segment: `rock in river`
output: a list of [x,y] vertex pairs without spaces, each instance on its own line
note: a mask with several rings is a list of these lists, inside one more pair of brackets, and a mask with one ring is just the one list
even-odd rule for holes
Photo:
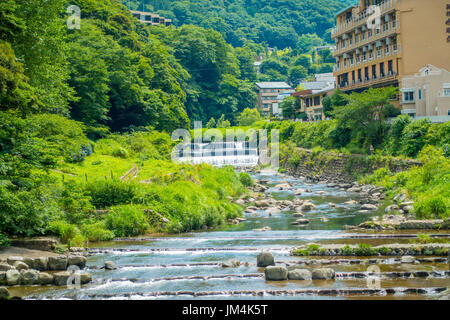
[[260,267],[264,267],[271,266],[275,265],[274,258],[273,254],[269,252],[260,252],[257,257],[257,266]]
[[21,280],[21,284],[24,285],[34,285],[39,283],[39,272],[36,270],[31,270],[33,269],[29,270],[24,270],[22,274]]
[[278,266],[269,266],[265,268],[265,279],[269,281],[280,281],[287,280],[288,278],[288,271],[286,267]]
[[53,256],[48,258],[48,266],[49,270],[66,270],[67,268],[67,257],[63,255],[59,255],[61,256]]
[[288,272],[288,279],[291,280],[310,280],[312,279],[312,275],[310,271],[306,269],[295,269]]
[[19,271],[15,270],[10,270],[6,272],[6,284],[10,286],[17,285],[21,282],[20,281],[21,275]]
[[105,261],[104,264],[104,268],[107,270],[115,270],[116,268],[114,262],[110,261]]
[[372,204],[364,204],[361,206],[361,210],[377,210],[377,206]]
[[314,269],[312,273],[312,279],[323,280],[330,280],[335,278],[335,272],[333,269],[329,268],[317,268],[319,269]]

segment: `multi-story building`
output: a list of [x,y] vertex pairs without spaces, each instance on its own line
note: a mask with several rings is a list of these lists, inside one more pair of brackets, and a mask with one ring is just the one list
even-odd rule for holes
[[450,5],[447,0],[361,0],[359,5],[351,6],[337,14],[337,25],[332,31],[332,37],[336,44],[336,50],[333,54],[336,59],[334,74],[336,78],[338,87],[347,92],[355,91],[360,92],[372,87],[396,86],[401,87],[402,78],[406,75],[412,75],[425,65],[430,64],[450,71]]
[[173,20],[162,17],[157,14],[148,12],[136,11],[131,10],[132,15],[140,21],[140,22],[151,25],[159,25],[168,26],[172,25],[172,21]]
[[287,91],[292,90],[291,86],[284,82],[257,82],[256,85],[258,93],[258,107],[262,112],[264,116],[269,116],[273,114],[273,105],[278,103],[277,96],[282,93],[286,93]]
[[411,76],[405,76],[402,78],[401,97],[402,113],[407,114],[414,118],[428,117],[434,121],[439,122],[450,121],[450,72],[444,69],[440,69],[432,65],[427,65],[420,69],[419,72]]
[[298,91],[290,95],[295,97],[299,100],[299,104],[300,108],[297,110],[297,114],[306,113],[307,117],[307,120],[314,121],[321,120],[325,120],[325,117],[323,107],[323,99],[334,92],[335,88],[334,82],[322,81],[316,81],[312,82],[306,82],[301,84],[303,90]]

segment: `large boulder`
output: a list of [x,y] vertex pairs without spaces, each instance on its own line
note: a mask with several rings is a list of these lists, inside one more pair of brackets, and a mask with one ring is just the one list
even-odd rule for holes
[[58,256],[48,257],[48,269],[51,270],[66,270],[68,261],[67,257],[63,255]]
[[19,256],[10,256],[8,257],[7,258],[7,262],[8,264],[13,265],[17,262],[19,262],[17,261],[23,262],[23,257]]
[[257,266],[260,267],[264,267],[271,266],[275,265],[274,258],[273,254],[269,252],[260,252],[257,257]]
[[335,278],[335,272],[333,269],[329,268],[317,268],[319,269],[314,269],[312,272],[312,279],[323,280],[330,280]]
[[86,284],[92,282],[92,276],[91,274],[86,272],[81,272],[79,276],[80,276],[80,283],[82,284]]
[[0,263],[0,271],[7,271],[13,269],[13,266],[10,265],[6,263]]
[[16,261],[14,264],[14,266],[18,271],[27,270],[29,269],[29,266],[25,263],[21,261]]
[[104,268],[107,270],[115,270],[116,268],[116,267],[113,261],[105,261],[104,264]]
[[15,270],[10,270],[6,272],[6,284],[9,286],[17,285],[20,283],[21,275],[19,271]]
[[39,272],[36,270],[31,270],[23,270],[21,277],[21,284],[24,285],[32,285],[39,284]]
[[57,286],[62,286],[67,285],[67,283],[72,274],[70,273],[72,272],[64,271],[62,272],[54,273],[53,278],[54,284]]
[[9,298],[10,298],[11,295],[10,294],[6,287],[0,287],[0,300],[5,300]]
[[54,280],[54,279],[53,275],[44,272],[40,272],[39,274],[38,283],[40,285],[48,285],[53,284]]
[[79,267],[81,269],[85,268],[86,266],[87,261],[86,257],[82,256],[69,256],[68,259],[68,265],[75,265]]
[[269,266],[265,268],[265,279],[269,281],[280,281],[287,280],[288,278],[288,271],[286,267],[280,266]]
[[40,257],[38,258],[24,258],[24,262],[31,268],[36,270],[43,271],[48,269],[48,258],[46,257]]
[[306,269],[295,269],[288,272],[288,279],[291,280],[310,280],[312,279],[312,275],[310,271]]

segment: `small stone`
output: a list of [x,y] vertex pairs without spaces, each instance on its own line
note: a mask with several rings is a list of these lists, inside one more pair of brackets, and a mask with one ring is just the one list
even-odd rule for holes
[[309,220],[301,218],[296,220],[297,223],[302,225],[311,223],[309,221]]
[[105,261],[104,266],[105,269],[108,270],[115,270],[116,268],[114,262],[110,261]]
[[274,258],[273,254],[269,252],[263,252],[260,252],[257,257],[257,266],[260,267],[264,267],[271,266],[275,265]]
[[295,214],[294,212],[292,216],[295,217],[304,217],[304,214],[299,212],[295,212]]
[[377,206],[373,204],[364,204],[361,206],[361,210],[377,210]]
[[312,279],[312,275],[310,271],[306,269],[295,269],[288,272],[288,279],[291,280],[310,280]]

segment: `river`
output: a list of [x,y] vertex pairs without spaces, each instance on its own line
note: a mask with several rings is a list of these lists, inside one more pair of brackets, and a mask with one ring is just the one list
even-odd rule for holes
[[[327,289],[367,288],[367,278],[337,278],[331,281],[296,281],[266,282],[263,276],[263,269],[256,267],[256,256],[262,249],[273,253],[278,264],[285,262],[290,264],[310,258],[291,257],[288,252],[295,246],[311,242],[320,243],[357,243],[362,242],[374,244],[407,241],[387,239],[351,239],[358,234],[343,229],[343,225],[355,225],[381,212],[359,213],[359,206],[343,204],[349,200],[354,199],[357,195],[321,184],[310,184],[298,179],[271,174],[257,174],[254,178],[269,180],[269,186],[273,186],[283,180],[294,183],[296,188],[311,189],[312,193],[305,193],[298,197],[313,200],[318,208],[304,215],[311,223],[305,226],[290,225],[296,218],[292,217],[292,210],[270,216],[263,210],[245,216],[246,221],[237,225],[227,225],[218,230],[147,239],[143,241],[119,241],[104,243],[93,248],[93,254],[88,257],[88,267],[93,276],[93,283],[78,289],[50,287],[16,288],[18,294],[20,290],[26,299],[212,299],[412,299],[435,299],[437,294],[430,291],[425,294],[364,295],[314,294],[314,290]],[[443,277],[381,279],[381,288],[421,288],[448,287],[450,283],[448,275]],[[388,261],[380,266],[382,272],[417,270],[450,270],[447,263],[407,265],[392,262]],[[339,273],[354,271],[366,272],[367,265],[342,263],[329,266]],[[294,199],[293,191],[275,191],[271,188],[266,192],[272,192],[275,199]],[[108,260],[113,261],[118,269],[109,272],[99,268]],[[312,290],[303,294],[290,294],[285,290]],[[221,263],[233,264],[232,260],[239,261],[239,266],[223,267]],[[253,231],[266,226],[270,227],[272,231]],[[324,223],[320,217],[325,217],[329,220]],[[243,295],[241,290],[252,290]],[[323,190],[325,194],[314,194]],[[328,206],[331,201],[336,207]]]

